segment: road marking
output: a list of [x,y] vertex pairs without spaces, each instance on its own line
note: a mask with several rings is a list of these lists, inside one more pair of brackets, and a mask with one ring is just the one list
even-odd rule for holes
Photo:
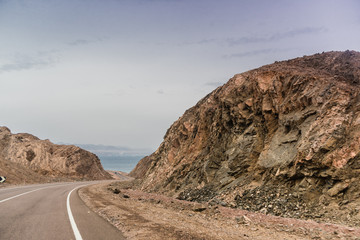
[[41,188],[30,191],[17,195],[16,195],[12,197],[1,200],[0,199],[0,203],[13,199],[27,194],[30,193],[40,190],[47,188],[49,187],[44,187],[46,188]]
[[75,221],[71,211],[70,204],[70,196],[73,191],[78,188],[84,186],[84,185],[76,187],[70,191],[67,197],[67,210],[71,226],[73,230],[75,237],[76,240],[82,240],[82,237],[78,229]]
[[[69,184],[57,184],[55,185],[54,185],[46,187],[40,188],[33,190],[20,194],[14,196],[1,200],[0,199],[0,203],[5,202],[12,199],[25,195],[29,193],[30,193],[40,190],[54,187],[61,186],[65,186]],[[25,188],[25,187],[13,187],[15,188],[10,188],[0,189],[4,191],[6,190],[10,190],[9,189],[11,190],[14,189]],[[29,186],[25,186],[27,187]]]

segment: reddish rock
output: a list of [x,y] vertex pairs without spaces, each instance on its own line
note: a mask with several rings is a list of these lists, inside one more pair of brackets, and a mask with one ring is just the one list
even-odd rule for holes
[[[18,165],[23,169],[25,168],[36,172],[42,175],[52,177],[63,177],[73,179],[89,180],[106,179],[111,179],[111,176],[103,168],[98,157],[92,153],[75,146],[69,145],[57,145],[52,143],[48,140],[41,140],[34,136],[26,133],[12,134],[8,128],[4,127],[0,127],[0,160],[6,165],[10,163],[14,166]],[[27,178],[27,176],[23,176],[23,180]]]
[[[359,177],[360,135],[360,53],[352,51],[344,52],[327,52],[276,63],[236,75],[225,84],[212,92],[187,111],[169,128],[160,147],[150,156],[140,162],[130,175],[142,178],[142,189],[150,191],[158,191],[177,196],[189,196],[189,198],[201,200],[202,193],[211,191],[222,198],[231,201],[237,192],[242,193],[245,189],[263,185],[280,184],[294,190],[305,177],[311,185],[303,191],[316,190],[315,200],[338,182],[349,182],[337,186],[346,186],[340,191],[355,192],[360,191],[356,186]],[[338,191],[330,190],[332,196]]]

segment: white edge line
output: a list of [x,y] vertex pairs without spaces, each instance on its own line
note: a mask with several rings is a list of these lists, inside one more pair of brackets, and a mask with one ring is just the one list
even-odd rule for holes
[[71,211],[70,204],[70,196],[73,191],[82,186],[77,186],[79,187],[76,187],[70,191],[67,197],[67,210],[71,226],[74,233],[75,237],[76,240],[82,240],[82,237],[78,229],[75,221]]
[[0,192],[2,191],[11,190],[22,189],[31,188],[40,187],[39,190],[52,187],[63,186],[69,185],[74,183],[72,182],[62,182],[64,183],[59,183],[41,184],[32,184],[17,186],[10,186],[2,188],[0,188]]
[[26,192],[18,195],[12,196],[12,197],[1,200],[0,199],[0,203],[13,199],[29,193],[33,192],[47,188],[49,187],[44,187],[46,188],[41,188]]
[[[45,189],[55,187],[61,186],[65,186],[69,184],[53,184],[50,186],[44,187],[33,190],[23,193],[17,195],[1,200],[0,199],[0,203],[5,202],[12,199],[25,195],[29,193],[35,192],[36,191]],[[15,189],[31,187],[31,185],[27,186],[23,187],[25,186],[10,188],[8,188],[0,189],[1,190],[7,190],[11,189],[9,190]]]

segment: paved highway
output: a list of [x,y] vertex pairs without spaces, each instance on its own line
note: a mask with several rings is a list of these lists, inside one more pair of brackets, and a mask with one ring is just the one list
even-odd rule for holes
[[77,190],[82,186],[93,184],[93,182],[77,182],[75,183],[59,183],[32,185],[17,187],[0,189],[0,240],[30,240],[34,239],[39,240],[45,239],[60,240],[102,240],[125,239],[121,232],[89,209],[84,204],[77,194]]

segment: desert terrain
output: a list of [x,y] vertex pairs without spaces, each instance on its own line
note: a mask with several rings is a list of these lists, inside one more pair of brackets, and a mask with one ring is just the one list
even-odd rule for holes
[[360,82],[360,53],[354,51],[334,52],[321,53],[273,63],[235,76],[199,101],[196,105],[189,109],[167,130],[163,141],[155,152],[141,160],[130,174],[135,180],[131,182],[120,182],[105,186],[94,186],[82,190],[83,197],[94,210],[112,222],[131,239],[145,239],[149,237],[156,239],[353,239],[359,238],[360,210],[359,166],[360,152],[360,91],[358,86]]
[[195,106],[189,109],[167,130],[163,141],[155,152],[139,161],[136,167],[128,174],[116,171],[105,172],[97,156],[76,146],[56,145],[47,140],[41,140],[29,134],[14,134],[6,127],[0,127],[0,175],[9,175],[11,179],[1,186],[53,181],[114,180],[81,188],[78,193],[87,206],[117,228],[128,239],[322,239],[360,239],[360,129],[360,53],[353,51],[339,52],[326,52],[270,64],[235,76],[199,101]]
[[121,231],[127,239],[176,239],[213,240],[222,239],[226,240],[247,239],[351,239],[360,239],[360,228],[337,224],[329,223],[312,215],[312,220],[302,220],[291,218],[285,218],[228,207],[224,207],[220,204],[198,203],[182,200],[154,193],[147,193],[136,189],[136,181],[128,180],[89,186],[81,189],[79,194],[83,201],[95,212],[107,220]]

